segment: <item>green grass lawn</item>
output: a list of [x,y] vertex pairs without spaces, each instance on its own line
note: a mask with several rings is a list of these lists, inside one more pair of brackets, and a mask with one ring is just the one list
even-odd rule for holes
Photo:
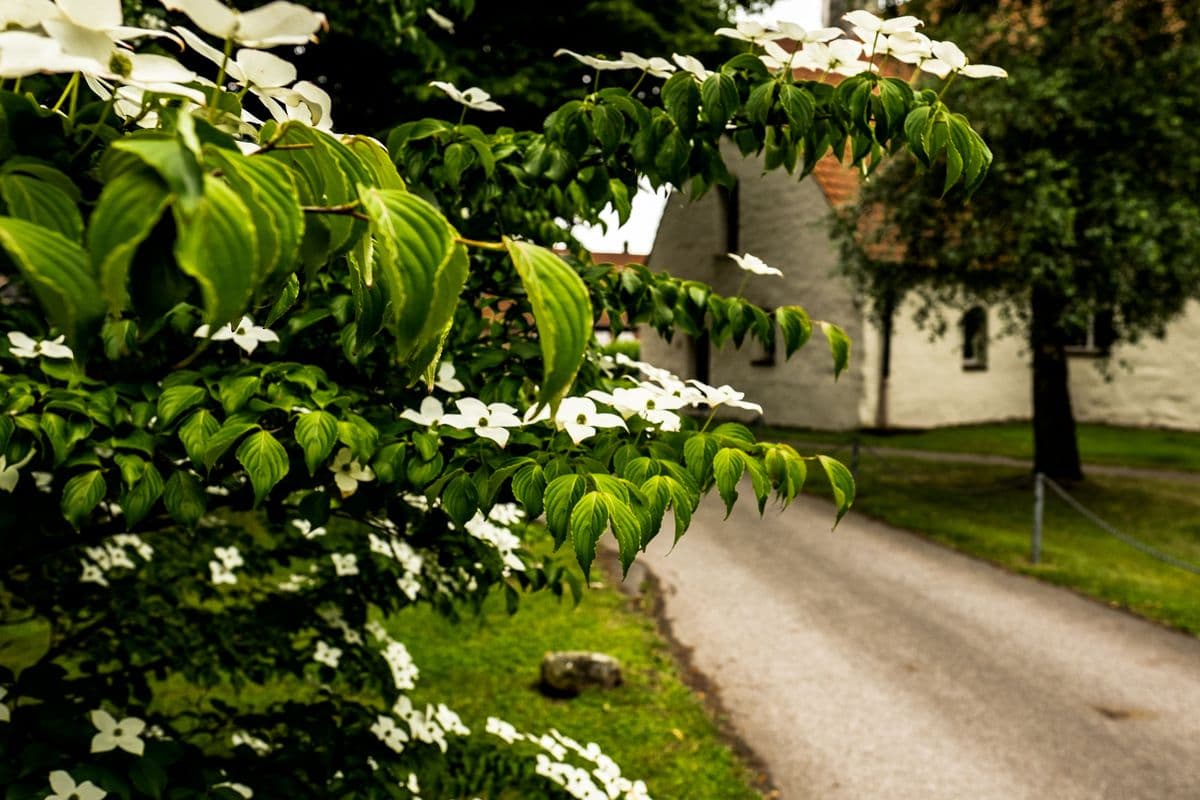
[[[717,734],[717,728],[697,696],[683,683],[676,663],[649,617],[630,608],[630,601],[611,587],[589,589],[578,607],[545,593],[525,598],[517,615],[507,616],[501,598],[494,597],[481,618],[469,618],[456,624],[425,610],[396,617],[389,626],[393,635],[405,642],[422,672],[412,699],[417,703],[444,701],[460,713],[466,725],[482,731],[488,715],[500,716],[523,731],[543,733],[552,727],[581,742],[595,742],[620,765],[627,778],[644,780],[655,798],[715,798],[734,800],[762,797],[750,787],[752,775]],[[550,650],[595,650],[617,657],[623,666],[624,684],[613,691],[588,691],[571,700],[550,699],[536,691],[542,654]]]
[[[921,533],[958,550],[1077,591],[1200,636],[1200,576],[1157,561],[1104,533],[1047,489],[1042,563],[1034,565],[1029,560],[1032,513],[1032,480],[1023,469],[864,456],[860,465],[855,509],[886,522]],[[1093,477],[1069,490],[1074,497],[1115,527],[1181,559],[1200,565],[1200,493],[1196,486],[1163,480]],[[813,491],[828,492],[823,482],[813,481]]]
[[[776,439],[818,443],[845,444],[857,437],[864,446],[987,454],[1029,459],[1033,456],[1032,429],[1029,422],[1013,422],[939,428],[921,431],[871,432],[834,432],[764,426],[756,430],[760,439]],[[1200,471],[1200,433],[1142,428],[1129,428],[1092,424],[1079,424],[1078,437],[1082,459],[1086,463],[1194,471]]]

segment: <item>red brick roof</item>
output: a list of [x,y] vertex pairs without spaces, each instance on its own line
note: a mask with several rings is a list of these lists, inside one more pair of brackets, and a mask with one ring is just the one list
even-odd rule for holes
[[[861,174],[857,168],[841,163],[831,154],[827,154],[815,166],[812,175],[832,207],[839,208],[853,202],[856,198],[861,182]],[[910,66],[888,59],[881,67],[881,74],[890,77],[910,78],[911,72]],[[806,68],[798,68],[793,71],[795,78],[802,80],[822,80],[822,73]],[[836,86],[843,80],[843,76],[833,74],[824,77]]]

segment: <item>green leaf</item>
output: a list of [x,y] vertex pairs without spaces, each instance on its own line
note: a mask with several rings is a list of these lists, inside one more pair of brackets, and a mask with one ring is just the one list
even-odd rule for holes
[[946,174],[942,194],[944,196],[962,175],[964,164],[963,154],[957,148],[953,140],[947,142],[945,147],[946,153]]
[[765,125],[768,119],[778,84],[772,79],[758,85],[751,91],[745,106],[745,113],[751,121],[760,125]]
[[288,276],[280,288],[279,293],[263,323],[263,327],[270,327],[292,308],[298,299],[300,291],[300,284],[297,275],[293,274]]
[[405,190],[406,186],[387,150],[380,142],[370,136],[351,136],[343,138],[342,144],[359,159],[363,166],[371,174],[371,185],[383,189]]
[[718,490],[726,506],[726,519],[728,517],[738,496],[737,484],[746,468],[747,457],[739,450],[728,448],[722,448],[716,455],[713,461],[713,470]]
[[558,476],[548,484],[544,497],[547,527],[553,536],[557,545],[561,545],[568,533],[571,514],[576,504],[584,494],[586,483],[583,476],[573,474]]
[[665,109],[681,131],[690,132],[694,127],[701,99],[700,92],[691,73],[680,70],[668,78],[661,88],[661,98]]
[[[361,159],[334,137],[298,122],[288,122],[276,127],[270,122],[262,128],[262,135],[289,149],[274,148],[255,158],[269,158],[287,165],[295,178],[301,200],[305,205],[321,207],[339,206],[354,202],[359,196],[359,186],[372,186],[372,175]],[[305,243],[314,247],[311,257],[313,263],[325,263],[329,254],[345,253],[364,233],[367,225],[349,215],[314,214],[306,218]]]
[[610,494],[601,494],[602,498],[613,533],[618,543],[619,556],[623,570],[623,575],[627,574],[629,569],[642,545],[642,527],[637,517],[627,503]]
[[614,107],[601,104],[592,108],[590,113],[593,130],[599,142],[604,153],[612,153],[620,144],[625,132],[625,119],[623,114]]
[[338,439],[351,449],[353,457],[364,463],[368,463],[376,448],[379,437],[379,431],[369,422],[358,414],[346,413],[344,420],[337,422],[338,434]]
[[31,222],[58,232],[71,241],[78,242],[82,239],[83,220],[74,200],[61,188],[53,183],[26,174],[14,173],[0,174],[0,197],[3,197],[8,215]]
[[269,432],[261,430],[245,438],[236,453],[237,461],[246,469],[255,491],[255,505],[259,504],[276,484],[287,475],[289,465],[286,450]]
[[463,526],[473,517],[478,509],[478,491],[474,481],[470,475],[461,474],[449,482],[441,496],[441,503],[443,508],[452,521],[458,526]]
[[95,469],[73,477],[65,485],[61,500],[61,508],[64,518],[78,530],[80,524],[103,499],[107,489],[102,471]]
[[188,528],[193,528],[206,511],[206,500],[204,491],[194,476],[182,471],[176,471],[166,483],[163,494],[164,505],[173,519]]
[[698,484],[702,486],[707,485],[712,476],[713,460],[717,453],[719,445],[715,438],[709,434],[703,433],[690,436],[684,444],[684,457],[687,468]]
[[156,799],[161,798],[168,782],[168,776],[163,767],[150,758],[137,758],[129,771],[129,776],[135,788],[141,793]]
[[232,414],[240,410],[258,390],[261,384],[261,379],[253,374],[248,376],[228,377],[221,380],[218,384],[217,389],[218,397],[226,414]]
[[101,165],[101,172],[106,182],[112,181],[128,167],[118,156],[125,154],[132,156],[156,172],[176,196],[184,214],[190,214],[208,193],[206,178],[194,154],[177,135],[155,131],[135,133],[115,140]]
[[73,346],[79,342],[82,328],[96,322],[104,313],[104,305],[99,286],[94,278],[87,253],[76,243],[56,232],[24,220],[0,217],[0,244],[33,290],[49,319],[68,339]]
[[456,233],[439,211],[426,201],[412,194],[391,190],[364,189],[361,198],[376,244],[378,279],[385,289],[389,301],[390,327],[395,337],[398,361],[407,365],[409,380],[419,377],[434,358],[453,315],[468,273],[469,263],[464,246],[456,242]]
[[850,357],[850,340],[843,330],[835,324],[827,322],[820,322],[820,328],[828,341],[834,364],[835,380],[848,365]]
[[544,508],[543,501],[547,486],[545,475],[541,467],[536,464],[530,464],[518,471],[513,477],[511,486],[514,497],[523,507],[529,520],[533,520],[542,514]]
[[595,560],[597,542],[608,522],[608,508],[605,495],[594,491],[583,496],[570,512],[570,535],[577,560],[585,576],[589,575],[591,563]]
[[798,306],[784,306],[776,309],[774,315],[784,339],[786,357],[790,358],[798,349],[805,345],[812,335],[812,323],[806,311]]
[[703,82],[700,91],[704,115],[709,127],[714,130],[723,130],[726,123],[737,110],[740,104],[740,99],[736,83],[729,75],[722,72],[712,74]]
[[290,274],[296,267],[305,225],[305,220],[295,179],[291,171],[280,162],[259,157],[250,157],[226,150],[206,147],[205,152],[208,159],[221,168],[224,179],[245,204],[253,220],[258,248],[256,282],[260,283],[271,277]]
[[675,544],[682,537],[690,525],[693,513],[699,502],[699,494],[691,491],[675,478],[669,485],[672,496],[672,506],[675,518]]
[[206,322],[214,326],[222,325],[240,315],[245,308],[256,285],[258,243],[249,209],[230,187],[212,176],[205,176],[203,196],[194,205],[194,213],[184,214],[180,205],[173,207],[178,232],[174,247],[174,253],[180,269],[199,284],[204,301]]
[[318,467],[327,461],[338,438],[338,421],[331,413],[317,410],[300,416],[296,422],[294,432],[296,441],[304,451],[305,462],[310,474],[314,476]]
[[220,429],[220,425],[211,412],[205,409],[200,409],[190,416],[186,422],[180,426],[178,433],[179,438],[193,464],[198,467],[204,463],[204,455],[209,443],[210,438]]
[[789,122],[793,139],[804,135],[812,127],[816,112],[816,103],[811,93],[794,84],[787,83],[780,87],[780,103]]
[[836,459],[823,455],[817,457],[829,480],[833,491],[837,512],[835,526],[852,505],[855,498],[855,483],[852,473]]
[[184,412],[203,402],[208,397],[207,392],[204,388],[195,386],[173,386],[164,390],[158,399],[156,412],[158,417],[158,424],[162,427],[167,427]]
[[904,128],[905,136],[910,150],[921,162],[928,166],[930,159],[925,147],[924,133],[932,111],[931,107],[922,105],[915,108],[905,117]]
[[160,473],[153,464],[147,464],[140,480],[122,496],[120,503],[128,526],[133,527],[137,525],[148,515],[163,492],[164,483]]
[[505,237],[504,242],[520,276],[532,306],[543,358],[543,378],[538,399],[539,405],[549,404],[553,409],[569,389],[582,362],[585,350],[592,333],[592,308],[586,284],[570,265],[550,250],[527,242],[513,240]]
[[229,448],[235,444],[244,436],[251,431],[260,428],[257,423],[235,418],[230,418],[204,442],[203,454],[203,462],[206,469],[211,470]]
[[143,169],[120,174],[104,187],[88,225],[88,247],[111,312],[118,314],[129,305],[128,287],[129,273],[137,249],[157,225],[171,198],[166,186],[153,174]]

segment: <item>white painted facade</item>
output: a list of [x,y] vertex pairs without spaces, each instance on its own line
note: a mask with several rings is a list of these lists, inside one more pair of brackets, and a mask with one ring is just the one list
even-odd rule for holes
[[[837,430],[875,426],[879,420],[882,334],[857,306],[847,280],[836,276],[838,249],[829,234],[830,205],[818,182],[811,177],[799,182],[780,171],[763,176],[758,162],[729,152],[725,155],[739,181],[738,246],[785,272],[785,278],[751,276],[743,294],[766,308],[795,303],[806,308],[814,320],[825,319],[842,325],[853,341],[851,366],[835,383],[828,349],[820,333],[788,362],[778,351],[774,366],[755,366],[752,349],[735,350],[731,344],[710,354],[709,383],[729,383],[763,406],[765,423]],[[914,305],[904,305],[894,321],[886,416],[889,427],[917,428],[1030,418],[1032,409],[1030,360],[1026,343],[1017,335],[1001,335],[1002,323],[995,311],[989,313],[986,369],[964,369],[962,334],[955,324],[960,312],[947,309],[948,331],[936,339],[913,322]],[[1200,430],[1200,304],[1191,302],[1185,314],[1168,327],[1166,339],[1115,347],[1105,376],[1095,357],[1081,354],[1070,357],[1071,398],[1079,421]],[[727,214],[721,198],[714,192],[692,204],[677,193],[669,199],[648,263],[652,268],[707,282],[723,294],[735,295],[744,275],[724,254],[727,246]],[[688,378],[697,376],[694,348],[682,333],[669,345],[651,331],[642,333],[643,357]]]

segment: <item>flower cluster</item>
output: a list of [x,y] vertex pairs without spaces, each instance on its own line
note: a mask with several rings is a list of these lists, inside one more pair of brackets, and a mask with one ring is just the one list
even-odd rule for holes
[[[958,46],[951,42],[933,40],[918,31],[924,22],[913,16],[902,16],[885,20],[868,11],[856,10],[843,15],[843,19],[850,24],[854,39],[845,37],[841,28],[808,29],[785,21],[769,27],[755,21],[742,21],[734,28],[719,28],[716,34],[747,42],[764,49],[759,59],[772,71],[807,69],[820,73],[850,76],[879,69],[874,59],[878,56],[888,56],[943,79],[955,73],[971,78],[1008,77],[1003,69],[989,65],[972,65]],[[801,47],[788,51],[781,41],[789,41]]]
[[146,563],[154,556],[154,548],[148,544],[137,534],[124,533],[115,535],[105,542],[96,546],[88,546],[83,549],[86,557],[81,560],[81,570],[80,581],[97,584],[103,587],[108,587],[108,572],[117,569],[135,570],[137,567],[126,548],[130,548]]

